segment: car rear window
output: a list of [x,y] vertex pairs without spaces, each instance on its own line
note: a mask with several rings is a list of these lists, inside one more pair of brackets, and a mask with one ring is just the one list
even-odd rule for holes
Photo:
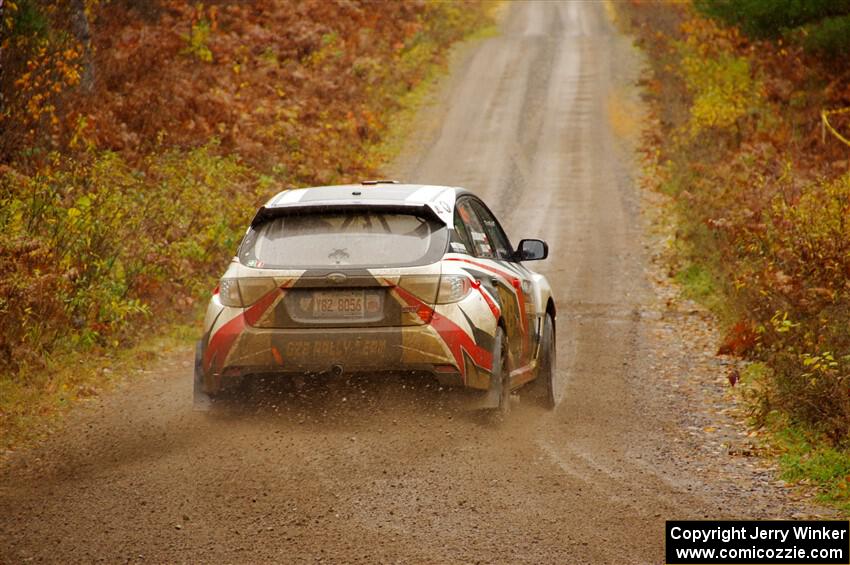
[[406,266],[429,263],[439,260],[446,248],[448,235],[445,226],[435,220],[411,214],[356,211],[352,212],[314,213],[283,216],[271,219],[250,229],[239,250],[240,261],[249,267],[266,268],[378,267]]

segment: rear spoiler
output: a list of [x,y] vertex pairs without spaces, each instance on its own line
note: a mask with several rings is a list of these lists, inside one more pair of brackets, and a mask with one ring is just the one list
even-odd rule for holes
[[315,203],[296,203],[274,206],[262,206],[258,211],[251,222],[251,227],[254,228],[275,218],[287,216],[299,216],[317,214],[361,212],[359,213],[392,213],[412,215],[434,220],[445,226],[446,222],[430,204],[389,201],[384,202],[372,200],[366,202],[358,200],[338,201]]

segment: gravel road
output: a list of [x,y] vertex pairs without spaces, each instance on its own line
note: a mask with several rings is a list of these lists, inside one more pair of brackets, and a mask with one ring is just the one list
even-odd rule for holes
[[565,377],[565,400],[550,414],[519,400],[507,421],[495,426],[466,408],[465,399],[415,381],[359,378],[323,383],[261,386],[206,413],[191,412],[191,351],[170,352],[152,372],[73,412],[64,429],[37,447],[10,455],[0,467],[0,562],[264,563],[268,562],[465,563],[662,563],[665,518],[788,517],[812,513],[753,458],[732,455],[727,443],[745,435],[724,411],[723,360],[714,358],[706,315],[666,300],[655,276],[630,142],[638,130],[640,108],[633,85],[641,64],[636,52],[611,24],[601,2],[517,2],[509,6],[500,35],[460,49],[451,75],[419,117],[417,132],[387,173],[409,182],[461,185],[480,193],[495,209],[513,238],[542,237],[550,243],[551,258],[538,266],[550,277],[558,307],[559,369]]

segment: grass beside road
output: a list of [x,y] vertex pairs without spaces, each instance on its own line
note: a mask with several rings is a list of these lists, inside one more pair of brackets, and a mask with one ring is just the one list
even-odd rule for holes
[[[54,357],[46,361],[44,368],[38,371],[31,370],[14,378],[0,378],[0,457],[4,450],[12,450],[32,443],[44,437],[61,425],[63,416],[73,405],[94,400],[122,383],[158,366],[162,359],[178,351],[185,351],[193,346],[201,330],[199,323],[175,323],[158,329],[157,335],[142,339],[132,346],[107,350],[94,354],[90,351],[69,351],[59,361]],[[188,371],[185,378],[191,378]]]
[[846,451],[834,448],[824,438],[813,436],[810,430],[780,424],[775,429],[772,439],[779,452],[779,461],[783,471],[782,477],[789,481],[817,487],[819,492],[816,500],[836,506],[846,516],[850,516],[850,457]]

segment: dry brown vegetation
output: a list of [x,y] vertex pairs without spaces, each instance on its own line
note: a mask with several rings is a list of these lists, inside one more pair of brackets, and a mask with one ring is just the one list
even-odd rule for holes
[[230,256],[253,209],[275,191],[291,186],[330,183],[371,176],[378,164],[370,149],[384,138],[389,120],[402,108],[399,100],[421,83],[453,42],[488,23],[488,7],[479,0],[451,3],[422,0],[391,2],[330,0],[185,3],[181,1],[6,0],[0,4],[0,105],[0,372],[0,427],[15,414],[14,390],[27,386],[34,373],[49,371],[70,351],[103,351],[122,346],[168,321],[190,315]]
[[[835,499],[848,501],[850,429],[850,251],[850,147],[821,129],[821,111],[850,106],[850,79],[842,58],[804,50],[803,46],[782,39],[758,41],[695,12],[689,5],[633,2],[623,7],[651,65],[645,81],[652,119],[644,140],[648,183],[671,196],[676,226],[676,262],[672,268],[688,293],[713,305],[729,329],[720,351],[743,356],[752,362],[741,380],[756,423],[794,431],[796,446],[800,440],[827,454],[824,465],[801,462],[799,453],[789,461],[792,469],[825,485]],[[850,132],[847,115],[835,114],[838,132]]]

